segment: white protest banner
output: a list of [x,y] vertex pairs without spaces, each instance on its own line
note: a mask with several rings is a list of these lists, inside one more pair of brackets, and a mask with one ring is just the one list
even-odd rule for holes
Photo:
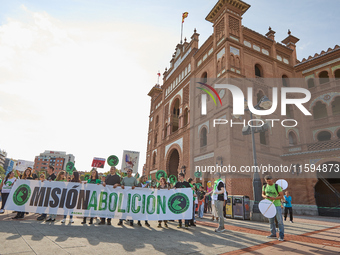
[[108,185],[105,187],[95,184],[84,184],[69,182],[58,182],[26,180],[17,180],[13,187],[6,203],[6,210],[22,211],[26,212],[91,217],[97,217],[138,220],[167,220],[188,219],[192,219],[193,201],[193,194],[190,188],[171,190],[163,189],[163,190],[140,188],[133,188],[125,186],[124,190],[119,187],[115,188]]

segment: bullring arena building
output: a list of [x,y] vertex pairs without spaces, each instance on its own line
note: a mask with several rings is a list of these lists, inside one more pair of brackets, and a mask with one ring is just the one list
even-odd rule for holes
[[[286,116],[281,115],[280,107],[271,115],[269,119],[295,119],[299,125],[288,127],[277,125],[262,132],[255,133],[256,156],[258,165],[270,165],[275,166],[284,165],[292,167],[288,173],[270,173],[275,179],[284,178],[290,183],[288,188],[293,198],[293,205],[296,213],[313,215],[340,216],[340,173],[337,168],[340,164],[340,46],[335,46],[302,60],[297,59],[296,44],[300,40],[289,31],[286,38],[280,42],[276,42],[275,31],[270,28],[264,36],[242,25],[242,17],[251,6],[241,0],[219,0],[205,19],[213,25],[213,33],[199,48],[199,35],[195,29],[190,40],[178,44],[170,61],[170,67],[163,73],[163,85],[155,85],[148,94],[151,98],[145,173],[154,179],[157,170],[165,170],[167,174],[176,176],[183,171],[186,178],[193,177],[197,166],[234,166],[238,168],[245,165],[253,166],[253,151],[251,135],[242,135],[242,126],[218,125],[214,127],[213,119],[237,119],[233,114],[233,97],[229,90],[215,88],[222,102],[215,105],[213,99],[208,96],[207,106],[208,112],[202,116],[201,107],[202,90],[195,88],[201,85],[196,83],[200,81],[213,87],[225,79],[240,81],[247,78],[252,85],[254,106],[265,94],[271,99],[274,87],[280,89],[284,87],[297,86],[293,81],[298,80],[298,87],[309,89],[312,98],[303,106],[313,115],[307,117],[294,105],[286,105]],[[224,173],[228,194],[249,196],[253,200],[253,175],[241,173]],[[202,177],[195,180],[205,186],[213,175],[204,172]],[[317,169],[326,169],[326,171],[305,171],[310,167]],[[240,85],[241,90],[247,96],[247,87]],[[263,183],[264,173],[259,173]],[[246,112],[243,118],[250,119]],[[291,93],[291,98],[299,97]]]

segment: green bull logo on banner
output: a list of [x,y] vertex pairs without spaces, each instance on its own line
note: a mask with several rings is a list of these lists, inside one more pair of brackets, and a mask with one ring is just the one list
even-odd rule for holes
[[105,217],[123,219],[150,220],[174,220],[186,218],[190,218],[192,214],[192,205],[193,197],[191,188],[171,190],[159,190],[140,188],[131,189],[131,187],[126,187],[122,189],[119,187],[115,188],[109,185],[104,186],[91,184],[82,184],[59,182],[44,182],[29,180],[17,180],[12,189],[5,209],[10,210],[40,213],[66,215],[68,214],[87,217]]
[[20,206],[25,204],[29,199],[31,194],[31,190],[29,186],[25,184],[22,184],[16,189],[13,195],[13,201],[16,205]]
[[180,214],[188,210],[190,202],[188,197],[185,194],[181,193],[176,193],[171,196],[168,201],[168,206],[171,211],[176,214]]

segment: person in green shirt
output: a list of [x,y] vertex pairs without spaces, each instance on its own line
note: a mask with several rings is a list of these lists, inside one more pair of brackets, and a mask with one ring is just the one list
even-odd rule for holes
[[[137,180],[136,178],[132,176],[133,169],[131,168],[127,168],[127,176],[123,178],[123,180],[121,182],[121,188],[124,189],[126,185],[127,186],[131,187],[131,189],[134,189],[137,185]],[[123,221],[123,219],[120,219],[118,225],[122,225]],[[133,220],[129,220],[130,224],[130,226],[133,226]]]
[[[97,168],[93,168],[91,171],[91,175],[90,179],[88,179],[87,183],[90,184],[97,184],[97,185],[101,184],[101,182],[99,178],[98,173],[96,169]],[[82,224],[86,224],[86,221],[87,217],[84,217],[82,222],[80,223]],[[93,224],[93,217],[91,217],[89,223],[89,224]]]
[[273,182],[272,177],[268,174],[265,178],[266,183],[263,187],[262,192],[262,197],[272,202],[276,208],[276,216],[272,218],[269,219],[271,232],[271,235],[267,236],[267,238],[277,238],[276,233],[275,222],[275,218],[276,218],[278,222],[279,232],[279,236],[278,240],[280,241],[284,241],[284,229],[282,213],[281,202],[280,200],[283,198],[283,192],[281,187]]

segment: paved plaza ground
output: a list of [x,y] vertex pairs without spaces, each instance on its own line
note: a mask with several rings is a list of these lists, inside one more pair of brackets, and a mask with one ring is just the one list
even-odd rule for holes
[[22,255],[37,254],[122,254],[130,253],[140,255],[145,254],[269,254],[273,255],[284,254],[340,254],[340,218],[296,216],[293,224],[285,221],[285,242],[265,238],[269,233],[269,223],[245,221],[232,219],[225,219],[225,226],[228,231],[221,233],[214,233],[217,223],[211,221],[209,215],[197,220],[197,227],[192,227],[188,229],[177,229],[177,222],[169,222],[169,228],[157,228],[157,222],[152,221],[150,227],[140,227],[135,224],[132,228],[127,224],[117,226],[118,220],[112,220],[112,226],[101,226],[96,224],[100,221],[94,219],[95,225],[81,225],[82,218],[75,218],[75,223],[70,224],[68,218],[65,224],[60,223],[62,216],[58,216],[56,222],[51,223],[36,221],[37,214],[27,214],[23,220],[11,220],[16,215],[10,212],[0,215],[0,254],[18,254]]

